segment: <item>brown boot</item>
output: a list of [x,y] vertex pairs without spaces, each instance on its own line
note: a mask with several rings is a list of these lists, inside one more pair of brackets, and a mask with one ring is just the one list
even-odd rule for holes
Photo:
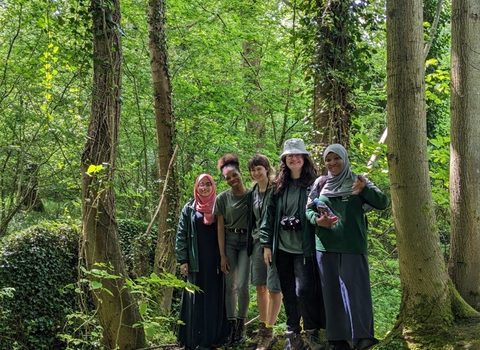
[[254,337],[251,338],[248,343],[247,347],[252,348],[256,348],[263,338],[263,335],[266,328],[266,326],[264,322],[260,322],[258,326],[258,330]]
[[263,335],[263,337],[258,344],[256,348],[256,350],[270,350],[273,345],[277,340],[276,336],[273,332],[273,328],[265,328]]

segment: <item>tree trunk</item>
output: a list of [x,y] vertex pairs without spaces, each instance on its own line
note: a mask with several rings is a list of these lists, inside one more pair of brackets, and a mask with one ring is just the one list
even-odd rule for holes
[[118,130],[120,115],[121,62],[122,58],[121,35],[118,28],[120,21],[120,9],[118,0],[112,0],[111,5],[92,0],[94,59],[94,69],[91,117],[87,138],[82,157],[82,201],[84,250],[87,270],[99,269],[109,274],[119,276],[119,278],[113,279],[91,276],[95,280],[102,283],[104,288],[93,290],[94,301],[98,311],[99,322],[103,328],[102,342],[105,349],[137,349],[145,346],[145,337],[142,327],[132,328],[132,325],[140,321],[138,310],[125,284],[126,273],[118,237],[113,181],[115,165]]
[[348,50],[350,38],[345,26],[344,20],[349,12],[351,4],[349,1],[342,1],[336,0],[332,1],[316,0],[318,15],[317,13],[318,32],[316,38],[314,99],[314,125],[317,132],[315,142],[323,149],[331,143],[339,143],[348,148],[350,143],[349,129],[350,125],[350,115],[353,109],[350,99],[351,88],[346,78],[341,75],[340,70],[348,71],[350,64],[348,60]]
[[249,41],[242,44],[243,54],[242,52],[243,60],[242,64],[244,73],[243,74],[246,90],[246,96],[245,101],[247,105],[248,117],[247,127],[250,134],[255,135],[258,141],[255,147],[261,150],[264,146],[263,138],[266,132],[264,111],[262,106],[257,103],[255,96],[262,93],[262,89],[258,78],[261,59],[261,43],[253,41]]
[[450,186],[451,216],[451,239],[449,269],[450,275],[461,296],[475,309],[480,310],[480,177],[478,173],[480,166],[480,34],[480,3],[476,1],[464,1],[452,0],[451,75],[451,141]]
[[387,110],[389,134],[388,139],[388,157],[392,202],[397,241],[400,275],[402,283],[402,299],[398,321],[392,336],[397,336],[420,343],[426,341],[427,335],[438,334],[427,341],[442,342],[438,335],[451,325],[455,315],[463,314],[466,309],[451,286],[444,263],[440,244],[430,184],[427,149],[425,99],[424,64],[423,53],[422,0],[389,0],[387,4],[387,73],[388,99]]
[[[158,232],[158,239],[156,248],[154,272],[159,273],[175,273],[176,263],[174,247],[175,233],[174,220],[175,206],[174,198],[176,182],[174,178],[168,180],[171,185],[167,187],[166,193],[162,193],[173,151],[172,145],[173,123],[173,113],[171,97],[171,86],[167,63],[167,53],[165,31],[165,0],[150,0],[147,5],[150,58],[154,97],[154,105],[156,124],[159,162],[158,169],[161,195],[164,199],[159,211]],[[161,291],[162,303],[162,312],[168,313],[171,307],[171,300],[173,292],[172,288],[167,288]]]

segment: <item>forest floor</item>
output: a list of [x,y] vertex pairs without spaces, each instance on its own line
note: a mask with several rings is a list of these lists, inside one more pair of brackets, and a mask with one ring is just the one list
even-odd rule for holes
[[[474,350],[480,350],[480,317],[475,319],[471,319],[461,324],[454,326],[450,331],[450,335],[452,338],[457,340],[454,346],[453,350],[459,350],[463,349]],[[476,320],[476,322],[473,321]]]
[[[427,344],[421,344],[411,340],[407,344],[403,343],[395,343],[382,341],[376,346],[369,348],[369,350],[391,350],[414,349],[443,350],[480,350],[480,319],[475,318],[467,320],[461,324],[457,324],[449,330],[449,335],[445,337],[443,346],[440,347]],[[281,333],[277,333],[277,342],[272,346],[271,350],[283,350],[285,345],[285,336]],[[236,347],[227,348],[223,347],[217,350],[253,350],[245,346],[238,346]],[[157,347],[158,349],[167,350],[184,350],[184,348],[180,348],[172,344],[173,345]],[[147,348],[151,350],[155,348]],[[438,344],[438,341],[434,343]]]

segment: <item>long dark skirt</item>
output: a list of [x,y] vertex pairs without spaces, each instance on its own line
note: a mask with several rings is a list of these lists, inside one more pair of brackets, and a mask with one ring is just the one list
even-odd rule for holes
[[367,256],[362,254],[348,254],[317,251],[316,256],[319,267],[326,310],[326,331],[325,335],[328,340],[344,340],[351,341],[356,345],[360,340],[365,339],[376,340],[374,337],[374,326],[372,300],[370,288],[370,284],[368,260]]
[[198,234],[199,272],[188,274],[188,281],[199,287],[203,291],[192,293],[186,290],[183,291],[180,315],[180,319],[186,324],[179,327],[178,339],[179,343],[187,349],[194,349],[198,346],[205,347],[212,347],[223,344],[226,340],[228,333],[225,305],[225,291],[224,275],[221,271],[217,270],[218,266],[218,248],[217,234],[214,225],[210,226],[205,226],[197,220],[196,225],[199,230]]

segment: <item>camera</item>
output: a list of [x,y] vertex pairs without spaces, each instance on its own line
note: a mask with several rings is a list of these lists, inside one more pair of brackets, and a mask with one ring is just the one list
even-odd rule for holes
[[301,222],[297,215],[293,216],[283,216],[281,219],[280,224],[283,230],[294,231],[300,231],[302,228]]

